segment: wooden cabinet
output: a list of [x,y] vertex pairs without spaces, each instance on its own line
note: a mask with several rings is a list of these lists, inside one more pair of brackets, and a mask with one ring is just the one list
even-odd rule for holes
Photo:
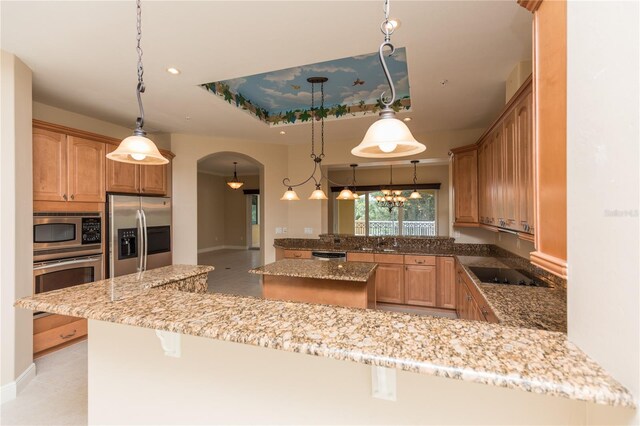
[[403,264],[378,264],[376,271],[376,301],[381,302],[401,304],[405,303],[404,269]]
[[[138,165],[118,162],[107,159],[106,176],[107,185],[106,190],[109,192],[154,195],[170,195],[171,181],[171,163],[164,165]],[[109,145],[107,149],[110,153],[118,147],[114,145]]]
[[287,259],[310,259],[312,258],[312,254],[310,250],[284,250],[284,258]]
[[446,257],[442,256],[437,258],[436,271],[437,284],[436,285],[437,292],[436,297],[436,306],[440,308],[451,309],[456,309],[456,292],[455,269],[455,259],[452,257]]
[[532,93],[528,92],[515,106],[515,116],[517,137],[518,143],[516,147],[516,160],[517,204],[517,216],[518,222],[515,229],[524,233],[535,234],[534,203],[534,179],[533,172],[534,168],[532,120]]
[[499,323],[498,318],[489,306],[487,301],[467,274],[459,263],[456,267],[456,311],[459,318],[463,319],[483,321],[494,323]]
[[67,150],[67,139],[65,134],[55,132],[38,128],[33,128],[33,199],[43,201],[66,201],[68,197]]
[[518,195],[516,177],[517,149],[518,142],[516,130],[516,122],[515,109],[511,109],[507,114],[503,123],[503,128],[501,156],[502,185],[501,186],[502,191],[499,203],[502,207],[501,227],[512,229],[517,229]]
[[34,179],[33,196],[34,201],[105,202],[105,147],[104,143],[70,136],[65,134],[34,127],[33,132],[33,175]]
[[436,267],[428,265],[427,266],[419,265],[407,265],[405,268],[404,282],[405,280],[405,304],[434,307],[437,305],[436,282]]
[[87,319],[61,315],[49,315],[34,320],[33,327],[33,352],[36,356],[45,354],[51,349],[59,347],[75,341],[87,335]]
[[478,226],[478,186],[477,181],[478,177],[477,164],[477,150],[475,146],[459,149],[452,150],[453,186],[454,208],[455,213],[454,226]]

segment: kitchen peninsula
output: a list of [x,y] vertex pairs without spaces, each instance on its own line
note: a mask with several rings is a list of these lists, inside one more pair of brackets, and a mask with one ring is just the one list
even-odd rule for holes
[[267,299],[329,304],[348,307],[375,309],[375,270],[377,265],[372,263],[304,260],[283,259],[267,265],[250,270],[250,273],[262,275],[263,291],[263,296]]

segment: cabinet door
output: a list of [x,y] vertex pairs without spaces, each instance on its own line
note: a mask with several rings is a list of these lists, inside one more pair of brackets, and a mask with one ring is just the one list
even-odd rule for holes
[[400,304],[405,303],[404,290],[404,266],[397,264],[378,264],[376,271],[376,301],[379,302],[395,303]]
[[502,140],[503,136],[502,127],[500,125],[493,134],[492,149],[492,183],[491,187],[492,211],[492,215],[494,219],[494,225],[501,226],[502,221],[504,220],[503,205],[503,182],[502,155]]
[[105,145],[104,143],[68,136],[68,168],[70,201],[85,202],[105,202]]
[[478,148],[478,214],[480,223],[487,223],[486,204],[487,197],[486,196],[486,190],[487,186],[486,177],[486,145],[481,142]]
[[171,163],[164,165],[140,165],[140,192],[143,194],[167,195],[168,191],[168,177],[169,179],[168,171]]
[[462,277],[461,272],[458,271],[456,275],[456,311],[458,318],[463,319],[468,319],[468,314],[467,309],[468,303],[466,299],[467,295],[466,288]]
[[309,250],[285,250],[284,253],[284,258],[287,259],[311,259],[312,257],[312,252]]
[[484,207],[485,223],[490,224],[495,224],[495,205],[494,190],[495,186],[494,171],[494,156],[493,151],[494,135],[492,132],[485,140],[483,144],[484,152],[485,183],[484,194],[485,198]]
[[438,257],[436,266],[437,284],[437,302],[436,306],[440,308],[452,309],[456,309],[456,278],[455,259],[452,257]]
[[33,201],[64,201],[68,199],[67,150],[67,139],[66,135],[37,128],[33,128]]
[[[111,192],[128,193],[137,194],[139,191],[140,166],[133,164],[125,163],[106,159],[106,191]],[[114,145],[107,145],[107,154],[113,151],[118,147]]]
[[435,307],[437,302],[436,289],[436,266],[423,266],[409,265],[405,267],[405,297],[406,303],[411,305],[430,306]]
[[516,126],[516,119],[515,108],[508,113],[504,121],[503,129],[502,148],[502,158],[503,186],[502,198],[503,210],[503,218],[504,222],[500,225],[505,228],[517,230],[517,191],[516,168],[516,143],[517,139]]
[[478,224],[478,196],[477,173],[477,149],[472,150],[454,154],[453,159],[453,186],[454,190],[455,224]]
[[533,150],[532,117],[532,94],[528,93],[516,106],[517,157],[518,206],[518,230],[533,234],[534,232],[534,199],[533,176],[534,165]]

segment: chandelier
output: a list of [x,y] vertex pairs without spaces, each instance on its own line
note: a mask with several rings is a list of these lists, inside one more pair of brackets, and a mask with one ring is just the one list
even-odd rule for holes
[[146,133],[143,129],[144,121],[144,111],[142,103],[141,95],[145,90],[145,86],[143,80],[143,75],[144,71],[142,61],[141,34],[141,0],[137,0],[136,4],[137,12],[137,45],[138,61],[137,66],[138,82],[136,88],[136,92],[139,109],[139,116],[136,121],[136,127],[132,135],[121,141],[117,149],[105,156],[114,161],[127,163],[149,165],[158,165],[167,164],[168,160],[162,156],[153,141],[146,137]]
[[[303,185],[312,180],[315,184],[315,189],[309,197],[310,200],[327,200],[328,198],[321,187],[322,172],[321,163],[325,156],[324,151],[324,114],[320,114],[321,130],[321,142],[320,153],[316,155],[315,148],[315,130],[314,123],[317,119],[315,113],[316,113],[315,102],[315,85],[320,83],[321,95],[321,102],[320,109],[324,111],[324,84],[329,79],[325,77],[311,77],[306,80],[312,85],[311,98],[311,112],[312,116],[311,121],[311,152],[310,156],[314,163],[313,171],[307,179],[297,184],[292,184],[289,178],[285,177],[282,182],[287,189],[280,200],[287,201],[299,201],[300,199],[294,189],[295,188]],[[315,178],[316,172],[320,167],[320,179]]]
[[385,18],[380,28],[384,36],[384,41],[379,48],[379,59],[391,92],[391,98],[385,97],[385,91],[380,96],[380,102],[383,107],[379,114],[380,118],[370,126],[361,143],[350,152],[355,156],[374,158],[387,158],[408,156],[423,152],[427,148],[423,144],[415,140],[409,129],[402,121],[395,118],[395,112],[392,108],[396,98],[395,88],[383,54],[385,48],[390,48],[390,55],[394,54],[395,48],[389,39],[397,26],[397,21],[389,20],[389,0],[384,1],[384,12]]
[[378,205],[388,209],[390,213],[394,208],[405,206],[404,205],[407,200],[407,197],[402,196],[402,190],[395,190],[391,189],[393,186],[393,176],[392,165],[390,165],[390,181],[389,188],[381,188],[382,196],[376,196],[375,199]]
[[240,181],[239,180],[237,176],[237,162],[233,162],[234,166],[234,171],[233,178],[229,181],[226,184],[234,190],[238,189],[244,185],[244,183]]

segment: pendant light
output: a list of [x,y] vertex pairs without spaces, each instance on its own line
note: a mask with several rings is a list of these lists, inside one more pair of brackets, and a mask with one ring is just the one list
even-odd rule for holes
[[142,103],[141,95],[145,90],[145,86],[143,80],[143,72],[141,40],[141,0],[137,0],[136,4],[137,8],[137,45],[138,61],[137,66],[138,82],[136,87],[136,91],[139,109],[139,116],[136,121],[136,127],[132,135],[124,139],[119,145],[117,149],[105,156],[114,161],[127,163],[147,165],[158,165],[167,164],[168,160],[162,156],[155,144],[151,140],[146,137],[146,133],[143,129],[144,121],[144,111]]
[[379,59],[388,84],[391,91],[391,98],[386,98],[384,91],[379,98],[383,107],[379,114],[380,118],[370,126],[361,143],[350,151],[354,156],[370,158],[389,158],[400,157],[418,154],[426,150],[426,146],[415,140],[408,127],[402,121],[395,118],[395,113],[392,107],[395,101],[396,94],[394,85],[384,57],[383,51],[387,47],[391,48],[389,55],[394,54],[395,48],[389,39],[396,27],[389,18],[389,0],[385,0],[384,5],[385,20],[381,23],[381,30],[384,35],[384,41],[379,48]]
[[412,193],[410,194],[409,198],[412,199],[421,199],[422,197],[420,193],[418,192],[417,187],[417,165],[419,162],[419,160],[412,160],[411,162],[414,166],[414,172],[413,179],[414,189]]
[[[352,169],[352,179],[351,186],[345,186],[336,199],[341,200],[355,200],[359,198],[356,189],[356,170],[357,164],[349,164]],[[350,189],[353,188],[353,190]]]
[[[384,188],[381,188],[382,196],[376,196],[375,199],[378,205],[388,209],[390,213],[394,208],[398,207],[402,207],[407,200],[407,198],[402,195],[402,190],[395,190]],[[392,165],[390,165],[390,182],[389,187],[392,188],[393,187],[392,172]]]
[[238,189],[244,185],[244,182],[239,181],[238,177],[237,176],[237,162],[233,162],[234,166],[234,171],[233,178],[229,181],[226,184],[234,190]]
[[315,127],[314,123],[317,119],[315,115],[315,85],[320,83],[321,95],[321,103],[320,108],[324,111],[324,84],[329,79],[325,77],[311,77],[306,80],[312,85],[311,96],[312,103],[311,108],[312,117],[311,120],[311,152],[310,156],[314,163],[313,170],[309,178],[297,184],[291,184],[289,177],[283,179],[283,185],[288,188],[280,200],[285,201],[299,201],[300,199],[293,188],[301,186],[312,180],[315,182],[315,189],[311,194],[308,199],[313,200],[327,200],[328,198],[322,189],[320,181],[316,178],[316,172],[320,167],[320,180],[324,177],[322,175],[321,162],[325,156],[324,151],[324,118],[322,114],[319,119],[321,123],[321,146],[319,155],[315,153]]

